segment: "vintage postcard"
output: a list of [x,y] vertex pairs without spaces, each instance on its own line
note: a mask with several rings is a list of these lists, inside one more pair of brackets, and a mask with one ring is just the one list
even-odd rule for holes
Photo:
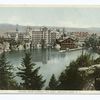
[[100,90],[100,6],[88,6],[56,5],[46,5],[42,6],[38,5],[20,5],[2,6],[1,4],[0,9],[0,93],[57,93],[91,93],[95,93]]

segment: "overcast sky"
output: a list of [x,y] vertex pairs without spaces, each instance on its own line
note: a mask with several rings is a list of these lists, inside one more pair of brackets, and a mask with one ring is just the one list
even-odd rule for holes
[[0,23],[18,24],[25,25],[36,25],[36,26],[40,25],[45,26],[43,25],[50,26],[56,26],[73,27],[100,27],[100,7],[0,7]]

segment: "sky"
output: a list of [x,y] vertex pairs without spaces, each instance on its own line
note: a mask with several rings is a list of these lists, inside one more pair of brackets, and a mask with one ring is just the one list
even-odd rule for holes
[[0,21],[1,25],[3,23],[14,24],[25,25],[42,26],[51,26],[68,27],[82,27],[80,28],[89,27],[100,27],[100,7],[71,7],[67,6],[69,7],[0,7]]

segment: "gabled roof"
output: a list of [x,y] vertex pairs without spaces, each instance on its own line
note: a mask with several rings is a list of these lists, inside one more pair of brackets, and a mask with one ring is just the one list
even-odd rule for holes
[[76,38],[74,37],[64,37],[64,39],[63,40],[59,40],[59,42],[63,42],[64,40],[71,39],[75,41]]

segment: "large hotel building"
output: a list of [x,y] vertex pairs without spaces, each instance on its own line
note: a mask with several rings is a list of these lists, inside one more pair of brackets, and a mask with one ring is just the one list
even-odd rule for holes
[[32,29],[30,37],[31,35],[32,39],[32,43],[35,47],[37,44],[41,44],[42,40],[44,40],[46,45],[53,45],[55,43],[56,39],[60,37],[60,33],[56,31],[52,31],[49,29],[45,27],[41,27],[43,28],[40,28],[36,30],[37,29]]
[[43,39],[44,41],[46,46],[51,45],[51,46],[55,43],[56,39],[60,37],[60,33],[56,31],[49,29],[46,27],[34,27],[36,28],[32,27],[34,28],[30,27],[27,27],[26,30],[26,32],[21,32],[17,31],[13,32],[9,32],[5,33],[5,38],[8,40],[13,40],[11,39],[18,41],[16,40],[22,41],[26,41],[26,39],[29,43],[30,41],[35,48],[37,45],[37,44],[41,44]]

